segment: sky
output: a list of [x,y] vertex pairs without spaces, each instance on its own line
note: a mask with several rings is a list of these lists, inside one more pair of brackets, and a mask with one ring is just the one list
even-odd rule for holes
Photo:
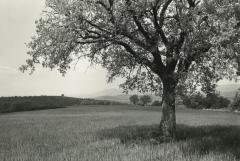
[[49,69],[38,68],[32,76],[27,73],[21,73],[18,69],[21,65],[25,64],[25,61],[28,57],[27,53],[27,48],[25,44],[31,40],[31,36],[34,36],[35,32],[35,20],[41,17],[42,10],[44,9],[45,4],[45,0],[0,0],[0,76],[0,96],[16,96],[29,95],[33,96],[38,95],[59,95],[63,94],[68,95],[79,95],[95,93],[103,90],[117,88],[121,80],[117,80],[111,84],[107,84],[106,79],[106,71],[99,66],[89,67],[89,63],[85,60],[79,62],[78,66],[72,68],[64,77],[56,70],[52,71]]
[[[38,68],[32,76],[27,73],[21,73],[18,69],[21,65],[25,64],[25,61],[28,57],[26,53],[27,49],[25,43],[27,43],[31,40],[31,36],[34,36],[35,32],[35,20],[41,17],[41,14],[45,4],[45,0],[0,0],[0,76],[0,96],[16,96],[29,95],[33,96],[38,95],[59,95],[63,94],[71,96],[80,96],[80,95],[96,93],[108,89],[113,89],[118,88],[118,85],[123,81],[119,79],[110,84],[107,84],[106,79],[106,71],[99,66],[91,67],[89,69],[89,64],[86,60],[80,61],[76,68],[72,68],[64,77],[57,71],[48,69]],[[222,81],[221,84],[228,84],[228,81]]]

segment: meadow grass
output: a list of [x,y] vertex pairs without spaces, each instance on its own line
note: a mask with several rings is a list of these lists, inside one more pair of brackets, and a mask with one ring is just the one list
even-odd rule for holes
[[166,143],[162,143],[159,138],[158,131],[158,126],[161,114],[159,107],[144,107],[122,106],[80,106],[61,109],[55,109],[39,111],[33,111],[0,115],[0,160],[3,161],[159,161],[236,161],[240,160],[240,115],[228,112],[220,112],[196,110],[186,109],[182,107],[177,108],[177,141]]

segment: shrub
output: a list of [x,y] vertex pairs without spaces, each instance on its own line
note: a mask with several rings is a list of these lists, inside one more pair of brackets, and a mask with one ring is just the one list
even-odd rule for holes
[[157,100],[155,100],[152,104],[152,106],[161,106],[162,104],[162,102]]
[[11,103],[9,102],[1,102],[0,107],[0,113],[2,113],[11,112],[10,106],[11,108]]
[[238,110],[239,112],[240,108],[240,95],[237,91],[233,101],[231,105],[231,108],[234,110]]
[[206,97],[204,102],[202,103],[205,104],[206,108],[217,109],[228,107],[228,106],[230,103],[230,101],[228,99],[221,96],[217,94],[211,93],[212,94],[208,94]]
[[152,98],[148,95],[144,95],[140,97],[140,104],[144,106],[152,102]]
[[139,103],[139,100],[138,95],[133,95],[129,97],[130,102],[134,104],[135,105]]
[[188,108],[198,109],[203,108],[202,105],[204,101],[204,100],[203,96],[199,93],[195,94],[193,94],[189,96],[184,96],[183,99],[183,104]]
[[12,103],[10,109],[10,111],[16,111],[14,112],[25,111],[32,110],[34,109],[34,105],[33,102],[29,101],[16,101]]
[[186,107],[196,109],[205,109],[203,108],[210,109],[218,109],[228,107],[228,106],[230,103],[230,101],[228,99],[221,96],[217,94],[213,93],[208,94],[205,96],[199,93],[188,96],[184,96],[183,99],[183,103]]

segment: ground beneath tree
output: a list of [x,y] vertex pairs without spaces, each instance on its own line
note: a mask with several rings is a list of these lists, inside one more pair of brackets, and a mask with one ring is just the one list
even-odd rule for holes
[[190,160],[203,161],[209,160],[214,161],[235,161],[240,160],[240,115],[236,113],[186,109],[182,107],[177,108],[177,141],[168,143],[161,143],[158,139],[158,125],[160,121],[161,112],[159,107],[144,107],[122,106],[81,106],[75,107],[60,109],[16,113],[0,115],[0,157],[2,161],[17,160],[26,160],[63,161],[67,160],[72,161],[85,161],[89,160],[94,161],[104,160],[113,161],[134,161],[157,160],[184,161]]

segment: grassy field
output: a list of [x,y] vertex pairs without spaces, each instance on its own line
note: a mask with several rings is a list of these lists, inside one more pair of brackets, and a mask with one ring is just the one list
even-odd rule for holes
[[161,143],[158,138],[157,131],[161,113],[158,107],[142,107],[120,106],[80,106],[67,108],[6,114],[0,114],[0,160],[3,161],[235,161],[240,160],[240,115],[226,112],[202,111],[198,111],[179,107],[177,110],[177,120],[178,124],[177,131],[177,141],[168,143]]

